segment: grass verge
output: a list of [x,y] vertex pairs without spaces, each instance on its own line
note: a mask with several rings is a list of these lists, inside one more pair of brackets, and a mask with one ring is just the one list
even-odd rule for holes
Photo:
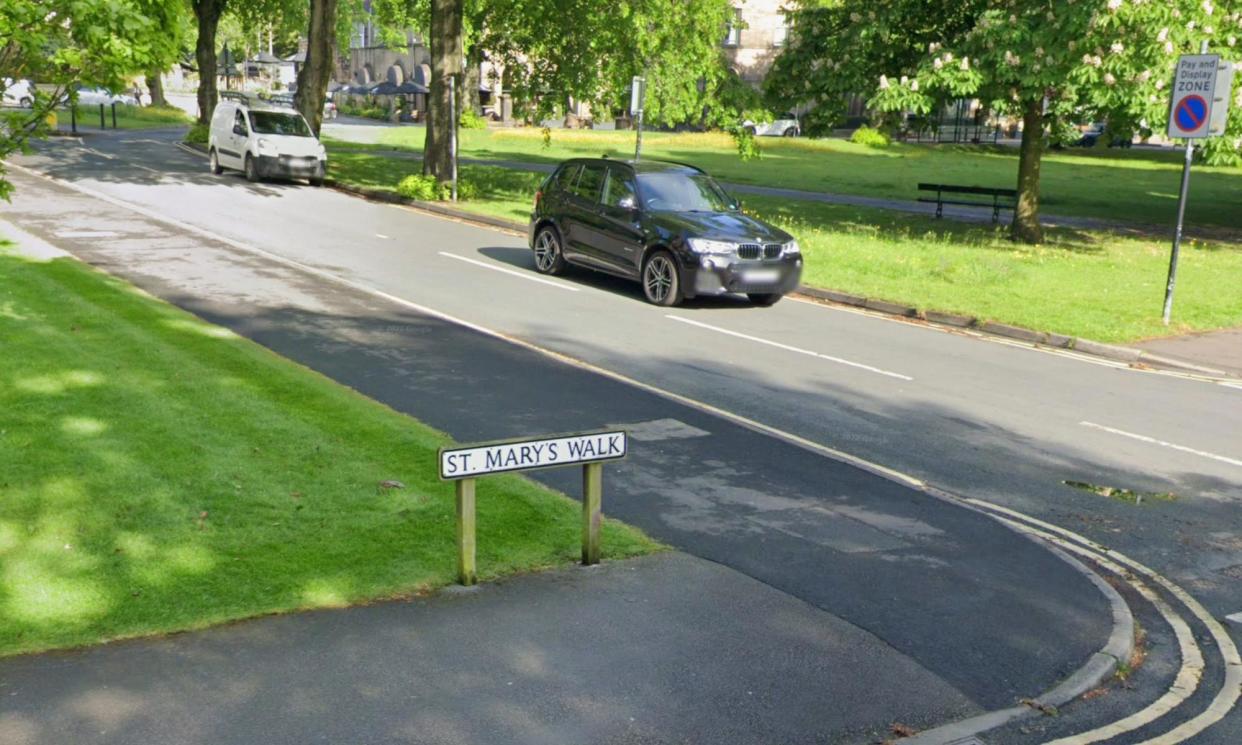
[[[147,106],[139,107],[116,105],[116,124],[118,129],[147,129],[189,125],[193,123],[193,119],[181,109],[172,106],[164,107]],[[79,106],[77,113],[77,128],[82,131],[99,130],[99,106]],[[72,120],[71,112],[65,108],[56,111],[59,129],[68,131]],[[106,129],[113,129],[111,106],[105,106],[104,110]]]
[[[435,451],[448,438],[394,411],[73,260],[33,261],[16,256],[10,247],[0,251],[0,469],[0,655],[95,643],[109,639],[200,627],[256,615],[408,595],[452,583],[456,578],[453,486],[435,479]],[[479,482],[479,572],[485,579],[572,562],[580,551],[580,507],[569,499],[521,477],[499,476]],[[602,542],[608,559],[643,554],[659,547],[633,528],[608,520]],[[399,480],[406,488],[381,488],[384,480]]]
[[[687,162],[703,168],[722,181],[905,200],[917,200],[919,181],[1010,188],[1016,183],[1018,151],[1012,147],[903,144],[877,149],[839,139],[760,138],[762,157],[742,162],[730,137],[723,133],[678,133],[644,132],[644,157]],[[1041,170],[1042,207],[1048,214],[1073,215],[1151,224],[1173,224],[1183,156],[1173,149],[1075,149],[1046,153]],[[461,131],[460,152],[465,157],[531,162],[557,162],[569,157],[591,156],[632,157],[634,132],[575,130],[554,130],[547,148],[537,127]],[[1242,188],[1242,169],[1195,166],[1187,212],[1187,224],[1242,228],[1242,211],[1236,208]],[[425,134],[421,126],[387,129],[379,139],[382,144],[421,152]]]
[[[1044,246],[1026,246],[1006,240],[1004,228],[932,219],[923,215],[785,199],[745,196],[745,210],[798,236],[806,257],[804,283],[912,305],[1106,342],[1127,342],[1165,335],[1242,326],[1242,295],[1236,291],[1237,278],[1242,275],[1242,244],[1184,241],[1172,325],[1165,328],[1160,319],[1169,248],[1167,241],[1100,231],[1049,229]],[[460,209],[522,221],[528,220],[533,193],[544,176],[487,166],[467,166],[462,175],[484,183],[479,199],[458,203]],[[385,156],[372,150],[334,151],[331,158],[333,177],[362,186],[392,190],[403,175],[419,171],[420,161]]]

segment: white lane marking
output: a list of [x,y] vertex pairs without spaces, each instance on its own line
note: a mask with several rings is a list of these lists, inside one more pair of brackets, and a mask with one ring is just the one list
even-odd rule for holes
[[475,265],[480,267],[507,274],[572,292],[578,292],[579,288],[534,276],[527,272],[522,272],[497,266],[458,255],[441,251],[439,255]]
[[1216,619],[1182,588],[1141,564],[1119,553],[1101,546],[1081,535],[1014,510],[973,498],[957,496],[931,486],[919,478],[772,426],[561,353],[342,277],[327,271],[212,232],[94,190],[15,164],[10,164],[14,169],[143,215],[162,223],[183,229],[355,290],[363,292],[575,367],[622,383],[755,431],[766,434],[807,450],[911,486],[934,498],[958,504],[971,505],[980,510],[1000,513],[1022,520],[1080,543],[1147,576],[1170,592],[1208,626],[1226,663],[1226,682],[1207,710],[1174,732],[1201,731],[1226,716],[1242,692],[1242,664],[1236,647]]
[[674,315],[666,315],[666,318],[727,335],[770,346],[795,353],[811,356],[874,373],[907,381],[913,381],[912,377],[864,364],[788,345],[778,342],[718,327],[697,321]]
[[382,239],[389,239],[389,236],[379,233],[375,233],[375,237]]
[[1226,616],[1226,620],[1238,626],[1242,626],[1242,612],[1239,612]]
[[83,149],[97,156],[105,158],[105,159],[114,160],[118,159],[118,156],[102,152],[92,148],[87,147]]
[[61,238],[93,238],[114,237],[120,234],[114,231],[70,230],[65,230],[54,232],[55,236]]
[[1087,421],[1081,421],[1080,425],[1099,430],[1151,444],[1157,445],[1211,459],[1232,465],[1242,467],[1242,460],[1232,458],[1200,450],[1139,434],[1133,433]]

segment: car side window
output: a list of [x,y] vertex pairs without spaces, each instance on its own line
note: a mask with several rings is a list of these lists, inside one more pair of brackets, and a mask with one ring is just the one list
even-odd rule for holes
[[637,203],[636,188],[633,175],[623,168],[613,167],[608,169],[608,176],[603,200],[603,204],[608,207],[625,209],[635,207]]
[[244,131],[248,131],[244,114],[239,110],[235,113],[234,122],[234,128],[240,127]]
[[606,169],[603,165],[587,164],[582,167],[579,177],[573,191],[575,195],[592,203],[598,203],[606,173]]
[[557,190],[567,193],[571,192],[579,170],[579,164],[571,164],[562,167],[557,173],[555,177],[555,183]]

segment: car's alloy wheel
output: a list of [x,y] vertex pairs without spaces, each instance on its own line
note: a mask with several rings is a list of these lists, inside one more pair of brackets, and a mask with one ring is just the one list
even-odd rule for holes
[[788,137],[795,137],[799,135],[798,129],[794,127],[790,127],[783,132],[783,136]]
[[662,306],[672,306],[680,303],[680,289],[676,266],[672,256],[663,250],[654,254],[647,260],[642,273],[642,281],[644,293],[648,301],[654,304]]
[[210,172],[215,175],[219,175],[223,172],[223,168],[219,165],[218,156],[216,150],[212,149],[209,154]]
[[19,101],[21,108],[33,108],[33,100],[29,97],[24,97]]
[[252,182],[256,182],[259,180],[256,166],[253,157],[247,154],[244,163],[244,172],[248,181]]
[[536,268],[540,273],[552,275],[559,274],[564,270],[564,260],[556,232],[551,228],[544,227],[537,235],[534,244],[534,249]]

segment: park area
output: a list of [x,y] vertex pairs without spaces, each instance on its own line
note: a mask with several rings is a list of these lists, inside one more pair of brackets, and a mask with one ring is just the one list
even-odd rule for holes
[[[778,196],[740,194],[744,210],[787,229],[798,238],[806,255],[805,284],[1072,336],[1121,343],[1166,335],[1242,326],[1242,170],[1238,168],[1195,166],[1172,325],[1163,326],[1160,316],[1181,171],[1181,152],[1167,148],[1090,148],[1047,152],[1041,173],[1044,218],[1065,217],[1064,226],[1048,229],[1045,244],[1034,246],[1010,242],[1003,225],[935,220],[920,214]],[[1012,188],[1017,174],[1017,148],[994,146],[892,144],[878,149],[839,139],[763,138],[761,157],[743,161],[727,133],[644,133],[644,157],[685,162],[701,167],[725,183],[914,202],[919,181]],[[632,157],[634,133],[554,129],[547,140],[539,129],[462,130],[461,157],[500,165],[466,165],[460,171],[471,195],[460,208],[524,223],[543,174],[530,169],[574,157]],[[366,143],[329,140],[331,177],[342,183],[395,192],[402,177],[421,172],[422,127],[384,128]]]
[[[416,595],[456,581],[454,485],[437,481],[436,450],[449,441],[444,435],[247,341],[68,258],[40,262],[22,257],[0,237],[0,382],[0,407],[6,412],[0,449],[0,656],[194,628],[258,615]],[[520,476],[496,476],[479,483],[479,572],[484,579],[570,563],[580,556],[581,510],[577,503]],[[603,534],[604,558],[627,557],[659,549],[635,529],[607,520]]]

